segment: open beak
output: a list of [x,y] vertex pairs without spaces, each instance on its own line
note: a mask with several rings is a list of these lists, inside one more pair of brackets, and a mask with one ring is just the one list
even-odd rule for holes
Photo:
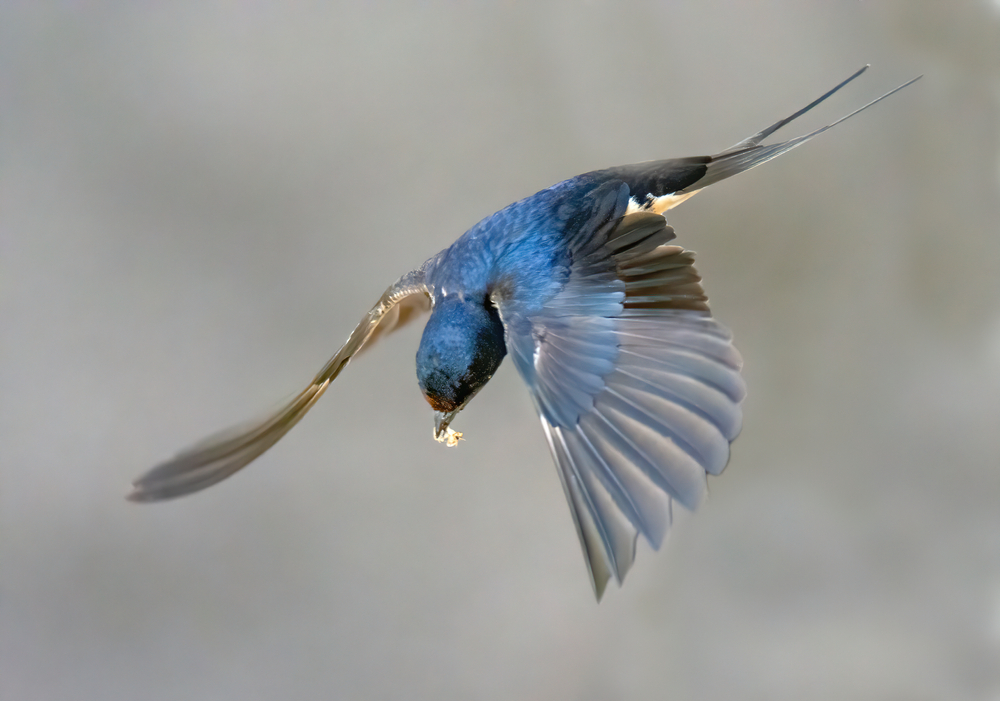
[[453,430],[449,426],[452,420],[456,417],[460,409],[450,412],[435,411],[435,418],[434,437],[436,441],[446,443],[447,446],[454,447],[462,437],[462,434]]

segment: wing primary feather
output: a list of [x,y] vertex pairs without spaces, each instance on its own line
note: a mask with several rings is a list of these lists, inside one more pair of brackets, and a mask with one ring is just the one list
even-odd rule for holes
[[[638,368],[622,367],[617,370],[622,376],[630,378],[649,391],[691,412],[712,423],[726,439],[731,441],[738,435],[741,421],[739,409],[722,392],[684,374],[655,372],[648,369],[644,372]],[[656,377],[656,383],[649,375]]]
[[[635,397],[624,397],[621,392],[609,388],[603,399],[604,405],[622,418],[631,422],[634,428],[642,426],[646,431],[644,443],[648,448],[659,447],[656,452],[662,455],[655,463],[664,479],[662,486],[672,496],[688,508],[694,510],[700,501],[705,482],[704,451],[694,444],[674,428],[650,414],[648,408],[635,401]],[[636,439],[643,437],[640,433],[632,432]]]
[[[622,513],[648,540],[653,541],[653,524],[648,521],[641,508],[633,497],[633,491],[624,482],[623,477],[601,453],[584,431],[577,430],[563,434],[571,436],[576,448],[576,454],[586,458],[587,462],[580,466],[580,473],[588,470],[596,476]],[[620,583],[627,571],[626,562],[630,565],[631,560],[626,553],[619,554],[621,548],[617,547],[615,557],[617,578]],[[612,530],[609,525],[608,532]]]
[[690,334],[686,336],[680,334],[672,335],[662,338],[641,333],[619,330],[617,334],[632,340],[634,345],[640,347],[669,348],[677,348],[698,353],[728,365],[738,370],[740,366],[740,361],[735,350],[725,338],[714,338],[710,336]]
[[705,482],[704,469],[686,452],[671,439],[646,425],[641,419],[621,410],[620,406],[605,398],[601,403],[601,412],[603,419],[613,430],[614,435],[606,434],[615,441],[619,450],[629,455],[655,485],[668,496],[679,501],[692,511],[700,501]]
[[[639,529],[653,548],[658,549],[670,524],[669,512],[664,513],[664,503],[669,504],[670,498],[666,489],[658,485],[659,470],[651,458],[598,408],[593,413],[581,420],[580,430],[594,451],[601,456],[604,463],[625,491],[632,506],[639,514],[641,521],[633,520],[633,524]],[[634,470],[636,475],[629,474]]]
[[661,367],[665,371],[696,378],[701,383],[723,394],[736,404],[742,401],[746,394],[746,387],[739,372],[728,365],[698,353],[682,352],[673,352],[662,357],[655,357],[637,352],[630,348],[621,348],[621,353],[643,362]]
[[[580,431],[575,428],[571,430],[559,429],[559,435],[573,463],[576,477],[586,494],[593,518],[603,536],[602,542],[606,549],[606,554],[616,581],[621,584],[634,559],[637,529],[632,518],[638,518],[634,506],[611,475],[601,472],[608,465],[602,465],[599,457],[593,452]],[[619,498],[627,504],[623,508]]]
[[719,465],[723,468],[728,460],[729,442],[715,423],[654,391],[645,383],[638,383],[619,372],[609,382],[609,391],[635,411],[631,414],[650,428],[670,438],[707,471],[714,473]]
[[558,429],[552,426],[543,416],[541,421],[545,435],[554,459],[563,489],[570,507],[571,515],[575,526],[596,598],[600,601],[612,573],[607,557],[602,535],[588,506],[586,495],[579,481],[573,477],[570,457],[561,439],[557,441]]

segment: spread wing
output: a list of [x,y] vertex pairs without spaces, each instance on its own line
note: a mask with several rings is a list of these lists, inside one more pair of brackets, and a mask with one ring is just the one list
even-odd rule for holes
[[776,158],[910,85],[917,77],[823,128],[780,143],[763,145],[764,139],[818,105],[862,74],[866,66],[803,108],[717,155],[656,161],[606,169],[576,179],[597,187],[579,202],[581,209],[563,233],[571,259],[565,287],[538,311],[513,299],[499,302],[506,327],[509,353],[531,390],[568,499],[598,599],[612,575],[620,582],[632,564],[637,533],[641,532],[654,548],[658,547],[670,523],[672,501],[694,509],[706,490],[706,474],[720,474],[729,459],[729,444],[739,434],[745,386],[739,373],[742,362],[727,330],[712,319],[691,252],[667,244],[675,236],[661,215],[703,188]]
[[307,387],[288,403],[265,418],[239,425],[211,436],[152,469],[133,483],[133,489],[127,499],[140,502],[157,501],[181,496],[201,490],[230,476],[257,458],[289,431],[315,403],[354,355],[394,329],[430,309],[430,301],[423,283],[423,272],[418,270],[404,276],[388,289],[358,325],[340,350],[328,362]]
[[745,386],[739,372],[742,362],[727,330],[712,319],[690,252],[666,243],[675,236],[661,214],[629,210],[629,188],[618,180],[603,184],[590,196],[591,210],[581,230],[567,235],[572,256],[565,285],[540,311],[520,313],[516,301],[500,311],[508,322],[508,347],[514,362],[530,388],[564,488],[598,598],[612,575],[620,583],[633,562],[637,532],[657,549],[670,525],[672,501],[695,509],[706,490],[706,474],[719,474],[728,463],[730,443],[740,431]]

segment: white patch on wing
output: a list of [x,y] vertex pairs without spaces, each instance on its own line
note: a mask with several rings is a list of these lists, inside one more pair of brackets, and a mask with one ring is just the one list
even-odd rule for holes
[[626,215],[640,212],[650,212],[661,214],[670,209],[680,204],[698,192],[699,190],[678,194],[673,193],[653,198],[647,198],[641,203],[636,200],[635,197],[630,198],[628,206],[626,211]]

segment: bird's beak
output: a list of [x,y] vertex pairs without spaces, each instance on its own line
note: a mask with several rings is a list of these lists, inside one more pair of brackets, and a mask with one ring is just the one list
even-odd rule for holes
[[458,413],[457,411],[447,412],[439,411],[435,411],[435,438],[440,441],[448,428],[450,423]]
[[462,437],[462,434],[453,430],[449,426],[451,422],[459,413],[460,409],[449,412],[435,411],[435,419],[434,438],[439,442],[444,442],[450,447],[454,447]]

